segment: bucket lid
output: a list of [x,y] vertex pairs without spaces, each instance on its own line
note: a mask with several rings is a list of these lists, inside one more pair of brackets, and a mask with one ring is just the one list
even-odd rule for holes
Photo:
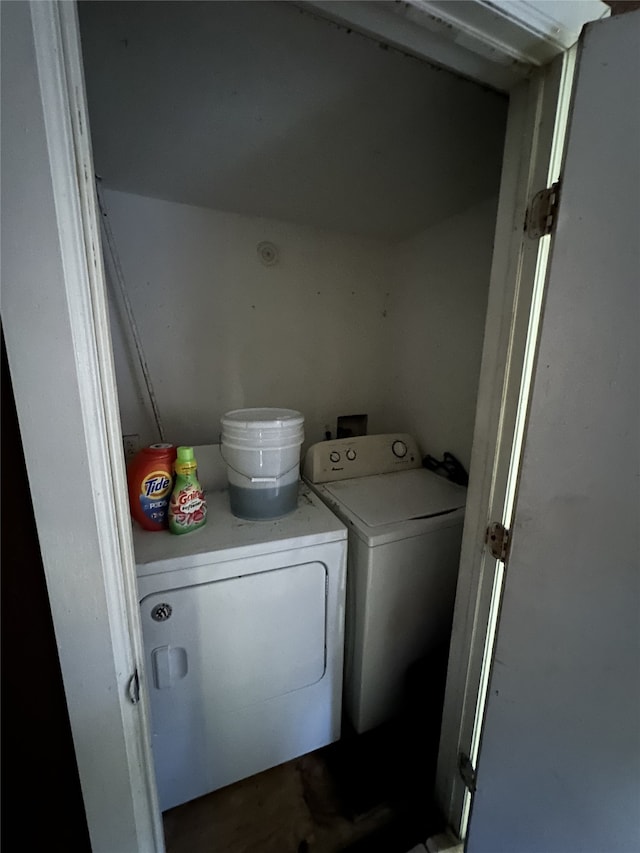
[[220,419],[223,427],[228,426],[234,428],[255,430],[290,428],[300,426],[304,423],[304,416],[299,411],[281,408],[248,408],[229,411]]

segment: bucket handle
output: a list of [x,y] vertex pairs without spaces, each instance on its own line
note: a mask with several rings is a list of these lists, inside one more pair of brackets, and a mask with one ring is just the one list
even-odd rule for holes
[[252,477],[243,473],[231,465],[224,456],[222,448],[222,444],[221,435],[219,435],[219,448],[220,454],[223,460],[228,467],[237,474],[247,479],[252,483],[276,483],[300,465],[299,461],[278,476],[268,477]]

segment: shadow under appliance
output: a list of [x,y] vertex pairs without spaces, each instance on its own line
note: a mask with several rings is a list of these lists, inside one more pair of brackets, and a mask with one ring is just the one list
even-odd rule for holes
[[406,434],[383,434],[327,441],[310,446],[305,457],[303,478],[348,528],[347,608],[344,701],[346,714],[359,734],[390,720],[402,710],[410,669],[448,645],[456,588],[467,489],[422,467],[422,457],[414,437]]
[[150,697],[153,752],[161,810],[165,810],[337,740],[340,735],[343,665],[345,580],[347,533],[343,525],[302,482],[297,509],[278,521],[246,522],[231,515],[227,491],[207,494],[208,516],[206,526],[185,536],[134,529],[134,539],[148,691]]

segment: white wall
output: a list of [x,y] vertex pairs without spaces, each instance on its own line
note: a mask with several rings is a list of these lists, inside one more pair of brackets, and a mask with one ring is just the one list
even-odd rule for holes
[[398,415],[398,428],[415,435],[423,452],[441,458],[445,451],[452,452],[469,469],[494,232],[497,199],[491,199],[475,205],[463,213],[447,219],[427,229],[417,237],[401,244],[398,249],[390,312],[393,318],[391,347],[393,355],[389,402]]
[[[336,416],[368,412],[371,431],[380,431],[389,425],[388,403],[382,394],[388,361],[389,246],[382,241],[342,235],[299,226],[107,191],[105,199],[129,294],[152,377],[167,440],[177,443],[210,443],[218,440],[220,418],[228,409],[253,406],[284,406],[304,412],[307,443],[323,439],[325,427],[335,432]],[[139,433],[143,442],[158,440],[148,404],[145,411],[116,318],[112,325],[124,433]],[[263,266],[255,248],[265,239],[277,244],[281,260],[274,266]]]
[[[295,407],[306,414],[307,442],[322,440],[339,415],[368,413],[370,432],[407,430],[416,434],[426,454],[454,453],[469,464],[494,219],[493,204],[482,202],[498,188],[507,98],[395,50],[380,50],[379,42],[302,11],[294,3],[103,3],[80,4],[82,39],[96,167],[104,182],[114,232],[169,441],[201,444],[217,441],[220,415],[231,408],[264,405]],[[124,432],[139,434],[143,443],[158,440],[134,351],[115,315],[112,322]],[[282,257],[275,267],[261,265],[255,247],[262,239],[277,243]]]
[[[254,406],[285,406],[304,412],[307,444],[324,439],[325,428],[335,433],[337,415],[368,413],[370,433],[400,430],[415,433],[424,452],[440,456],[448,449],[469,465],[496,202],[487,201],[433,227],[411,241],[396,244],[151,199],[107,190],[105,199],[128,290],[151,373],[167,440],[177,443],[203,444],[218,441],[220,415],[232,408]],[[112,323],[123,432],[139,434],[144,444],[158,439],[131,346],[116,312]],[[281,253],[278,265],[264,266],[257,256],[256,245],[265,239],[274,242]]]

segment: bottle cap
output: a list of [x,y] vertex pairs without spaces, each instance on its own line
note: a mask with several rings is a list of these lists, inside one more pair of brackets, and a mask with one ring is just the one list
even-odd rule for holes
[[179,446],[177,449],[177,459],[179,462],[186,463],[195,461],[193,447],[187,446]]

